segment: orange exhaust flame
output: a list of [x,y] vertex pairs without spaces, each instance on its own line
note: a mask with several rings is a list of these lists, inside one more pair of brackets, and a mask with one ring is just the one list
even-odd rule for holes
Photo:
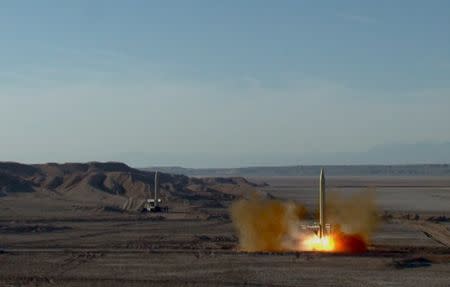
[[367,251],[367,243],[361,235],[355,234],[351,235],[342,233],[341,231],[337,231],[332,234],[321,238],[315,234],[311,236],[307,237],[303,240],[301,249],[305,251],[333,252],[336,253],[362,253]]
[[336,247],[334,239],[332,236],[325,236],[321,238],[315,234],[310,237],[308,237],[304,240],[303,244],[304,248],[308,251],[316,251],[331,252],[335,251],[335,247]]
[[333,236],[335,244],[334,249],[335,252],[344,253],[362,253],[367,251],[367,244],[363,237],[364,236],[362,236],[358,234],[345,234],[339,231],[335,233],[334,232]]

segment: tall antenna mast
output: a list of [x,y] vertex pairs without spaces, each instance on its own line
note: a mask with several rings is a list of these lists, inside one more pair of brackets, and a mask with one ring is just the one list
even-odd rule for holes
[[158,205],[158,200],[159,184],[159,172],[157,171],[155,172],[154,185],[155,185],[154,190],[154,197],[155,207],[159,206]]

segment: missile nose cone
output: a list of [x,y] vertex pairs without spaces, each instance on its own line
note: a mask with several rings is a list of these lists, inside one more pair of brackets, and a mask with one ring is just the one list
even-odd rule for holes
[[323,181],[324,181],[325,177],[325,173],[323,167],[320,172],[320,180]]

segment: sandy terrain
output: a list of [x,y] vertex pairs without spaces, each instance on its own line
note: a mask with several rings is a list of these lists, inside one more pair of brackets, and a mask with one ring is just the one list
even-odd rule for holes
[[[111,212],[93,206],[75,207],[73,202],[55,201],[24,194],[0,198],[0,286],[449,286],[450,262],[450,227],[449,223],[428,221],[431,216],[450,216],[450,186],[445,184],[447,179],[440,179],[441,184],[426,179],[427,184],[412,183],[402,178],[397,181],[390,177],[391,185],[380,179],[371,181],[371,186],[376,186],[376,197],[380,207],[380,216],[386,211],[390,217],[385,219],[375,235],[367,253],[359,255],[344,255],[308,252],[275,254],[263,253],[242,253],[237,250],[238,241],[231,223],[224,217],[207,216],[207,213],[226,214],[226,208],[204,209],[181,204],[170,213],[162,216]],[[305,183],[304,178],[253,178],[270,184],[264,189],[281,198],[301,200],[313,208],[316,203],[316,189]],[[329,179],[329,185],[344,192],[354,192],[362,187],[361,181],[338,179]],[[407,213],[420,215],[419,220],[407,219]]]

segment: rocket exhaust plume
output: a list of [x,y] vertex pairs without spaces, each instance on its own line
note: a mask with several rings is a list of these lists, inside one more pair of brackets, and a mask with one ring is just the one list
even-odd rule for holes
[[231,207],[231,214],[232,220],[239,234],[239,238],[240,250],[249,252],[264,251],[278,252],[291,249],[296,245],[291,242],[296,240],[292,234],[295,233],[295,226],[306,214],[306,208],[297,203],[264,198],[255,194],[249,199],[242,199],[233,203]]
[[[255,195],[249,199],[242,199],[233,203],[231,207],[231,218],[239,236],[239,244],[240,250],[250,252],[265,251],[272,252],[295,251],[317,251],[351,253],[358,253],[366,251],[372,233],[377,225],[377,211],[373,194],[369,191],[361,192],[347,197],[343,197],[336,193],[332,193],[325,200],[324,177],[322,172],[321,179],[321,195],[319,201],[319,229],[316,234],[312,229],[302,228],[302,222],[307,214],[306,208],[300,203],[263,198]],[[331,224],[331,233],[326,233],[325,224]]]

